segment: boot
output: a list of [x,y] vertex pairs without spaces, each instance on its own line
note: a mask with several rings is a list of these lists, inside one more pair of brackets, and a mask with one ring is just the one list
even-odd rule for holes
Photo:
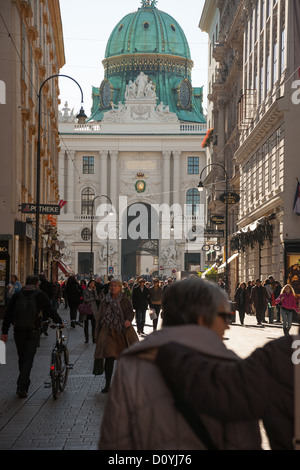
[[115,357],[108,357],[110,358],[105,358],[105,363],[104,368],[106,383],[105,387],[100,391],[103,393],[107,393],[109,390],[112,376],[114,364]]

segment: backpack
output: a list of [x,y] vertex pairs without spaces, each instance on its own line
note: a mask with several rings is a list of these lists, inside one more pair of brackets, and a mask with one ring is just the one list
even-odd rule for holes
[[36,300],[35,299],[36,293],[26,296],[21,291],[16,303],[14,314],[14,328],[17,330],[29,331],[34,329],[38,324],[39,317],[39,313],[37,310]]

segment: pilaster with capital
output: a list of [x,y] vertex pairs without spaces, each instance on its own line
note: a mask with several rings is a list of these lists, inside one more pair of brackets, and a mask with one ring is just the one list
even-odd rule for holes
[[180,167],[181,155],[181,151],[174,151],[173,154],[173,166],[174,170],[173,179],[173,204],[180,204],[180,186],[181,188],[180,179]]
[[100,151],[100,190],[101,194],[107,195],[107,189],[108,173],[107,169],[108,151],[106,150],[104,151]]
[[68,171],[67,175],[67,203],[68,215],[74,215],[74,190],[75,186],[74,175],[74,169],[75,161],[74,163],[75,155],[75,151],[69,151],[68,153],[67,170]]
[[109,152],[110,156],[110,161],[111,165],[110,172],[110,195],[113,207],[117,210],[118,204],[118,200],[117,196],[118,192],[118,164],[117,166],[118,158],[118,151],[111,151]]
[[162,168],[163,172],[162,177],[162,186],[161,190],[162,194],[162,202],[168,205],[170,205],[170,172],[171,152],[169,151],[163,151],[162,153],[163,157],[163,161]]

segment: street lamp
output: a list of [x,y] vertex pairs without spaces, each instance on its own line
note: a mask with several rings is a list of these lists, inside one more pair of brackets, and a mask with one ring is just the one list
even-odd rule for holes
[[107,199],[109,201],[110,205],[109,215],[112,216],[113,214],[112,206],[112,202],[110,198],[108,196],[104,195],[99,195],[95,197],[94,198],[92,202],[91,226],[91,237],[90,256],[90,279],[94,278],[93,277],[94,271],[93,252],[93,226],[94,208],[94,204],[97,199],[103,197]]
[[[229,201],[225,200],[226,211],[225,218],[225,286],[227,293],[228,291],[229,284],[228,281],[228,202]],[[202,180],[202,175],[206,169],[207,168],[211,166],[218,166],[222,168],[224,172],[225,176],[225,182],[226,186],[225,193],[226,195],[228,192],[228,174],[224,166],[218,163],[211,163],[204,167],[200,174],[200,181],[197,187],[198,191],[201,192],[204,190],[204,186]]]
[[41,148],[40,144],[41,128],[41,94],[43,86],[51,79],[57,77],[62,77],[69,78],[77,84],[80,89],[81,93],[81,106],[80,113],[76,117],[80,120],[87,119],[83,109],[83,93],[81,88],[77,81],[71,77],[67,75],[54,74],[46,79],[44,81],[41,85],[37,96],[38,100],[38,129],[37,152],[37,161],[36,170],[37,174],[36,187],[36,222],[35,245],[34,273],[37,276],[39,272],[39,236],[40,214],[40,175],[41,167],[40,154]]

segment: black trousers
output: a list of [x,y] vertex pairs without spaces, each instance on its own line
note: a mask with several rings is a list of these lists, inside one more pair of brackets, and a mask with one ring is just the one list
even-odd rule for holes
[[91,322],[92,330],[92,339],[94,340],[95,327],[96,321],[94,315],[87,315],[87,317],[85,321],[84,322],[84,332],[86,341],[88,341],[89,337],[89,322]]
[[37,348],[39,344],[40,335],[40,331],[24,331],[14,330],[14,337],[18,355],[19,375],[17,382],[18,389],[23,390],[27,392],[30,384],[30,375],[33,363]]

